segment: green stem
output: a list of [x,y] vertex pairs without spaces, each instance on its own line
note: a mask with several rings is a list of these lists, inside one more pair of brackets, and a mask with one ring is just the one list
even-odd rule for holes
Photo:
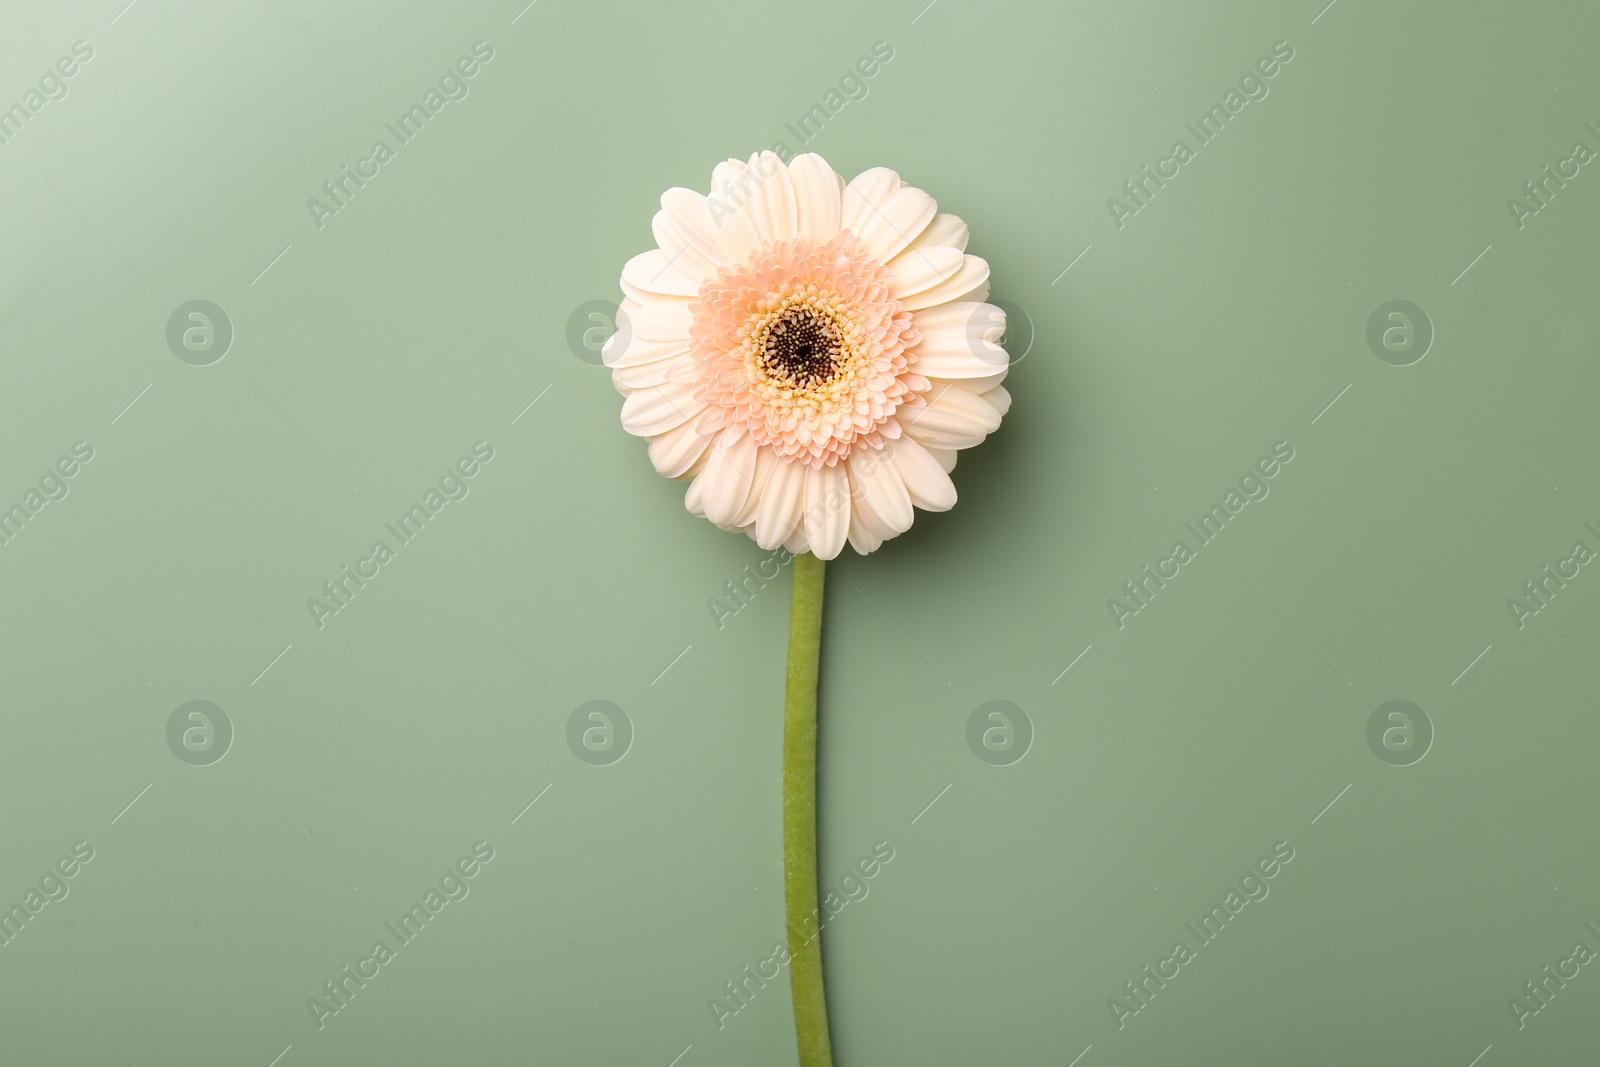
[[790,958],[789,969],[800,1067],[832,1067],[823,977],[818,901],[816,789],[817,785],[817,691],[823,611],[825,563],[807,551],[793,558],[792,591],[785,693],[782,787],[785,898],[785,910]]

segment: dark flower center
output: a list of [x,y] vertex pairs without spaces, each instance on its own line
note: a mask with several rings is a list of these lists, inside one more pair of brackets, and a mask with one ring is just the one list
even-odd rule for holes
[[789,308],[766,330],[761,349],[762,362],[769,375],[799,388],[826,382],[835,375],[843,355],[838,332],[833,322],[819,314],[811,307],[797,305]]

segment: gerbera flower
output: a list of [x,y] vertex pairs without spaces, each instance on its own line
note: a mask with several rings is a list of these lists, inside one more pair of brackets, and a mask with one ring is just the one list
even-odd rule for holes
[[863,555],[911,527],[915,508],[944,512],[957,501],[951,478],[957,451],[983,442],[1009,408],[1003,310],[987,303],[989,264],[965,252],[969,227],[888,168],[873,168],[847,183],[819,155],[803,154],[786,164],[771,151],[716,166],[709,196],[680,187],[666,191],[652,225],[658,247],[631,259],[622,271],[619,328],[601,353],[624,400],[620,421],[629,433],[648,439],[650,460],[662,476],[690,480],[685,506],[724,529],[744,531],[762,547],[833,559],[848,542]]

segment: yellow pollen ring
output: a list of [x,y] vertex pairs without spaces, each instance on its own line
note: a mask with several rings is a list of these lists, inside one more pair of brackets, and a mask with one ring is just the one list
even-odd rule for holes
[[860,326],[856,316],[836,295],[812,285],[797,287],[786,284],[757,304],[755,313],[742,333],[747,381],[756,395],[777,406],[832,410],[860,372],[859,346]]

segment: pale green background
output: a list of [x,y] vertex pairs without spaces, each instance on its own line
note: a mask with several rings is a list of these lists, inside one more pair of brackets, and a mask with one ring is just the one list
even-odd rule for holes
[[[770,145],[879,39],[895,56],[811,144],[844,173],[888,164],[968,220],[998,295],[1029,312],[1038,337],[1007,383],[1016,401],[1003,429],[955,470],[962,502],[864,560],[848,554],[829,570],[821,758],[823,880],[831,885],[880,839],[897,854],[826,934],[834,1040],[840,1066],[1015,1064],[1535,1065],[1589,1062],[1600,1042],[1600,967],[1588,967],[1519,1033],[1505,1002],[1600,920],[1594,671],[1600,576],[1589,567],[1519,632],[1505,602],[1600,520],[1595,421],[1598,174],[1591,165],[1520,231],[1504,203],[1600,120],[1595,13],[1580,2],[1019,3],[469,3],[150,0],[6,6],[0,36],[0,107],[81,38],[96,55],[0,154],[0,501],[9,505],[80,438],[96,457],[0,554],[4,631],[0,901],[10,906],[78,839],[97,855],[0,955],[0,1062],[24,1065],[642,1064],[792,1064],[791,1014],[781,979],[718,1031],[706,1002],[782,935],[777,776],[786,591],[774,584],[719,632],[705,602],[764,552],[691,516],[618,424],[619,396],[564,340],[575,307],[608,297],[667,186],[704,187],[714,162]],[[497,455],[427,531],[319,632],[304,604],[479,438]],[[479,838],[497,855],[424,933],[319,1033],[305,1003]],[[1105,602],[1281,439],[1297,457],[1223,535],[1120,631]],[[496,50],[470,88],[320,231],[304,204],[479,39]],[[1121,230],[1105,203],[1281,39],[1296,53],[1256,101]],[[1280,839],[1297,858],[1121,1031],[1106,1003]],[[1367,716],[1397,696],[1422,705],[1438,733],[1422,763],[1388,767],[1366,747]],[[567,716],[593,697],[618,702],[637,730],[625,760],[593,768],[566,748]],[[1367,316],[1396,297],[1421,304],[1437,331],[1425,360],[1396,369],[1367,350]],[[195,697],[222,705],[237,734],[222,762],[193,768],[166,747],[167,716]],[[1037,732],[1022,762],[994,768],[966,748],[967,716],[992,698],[1020,704]],[[220,363],[190,367],[166,348],[168,314],[197,297],[225,308],[236,337]]]

